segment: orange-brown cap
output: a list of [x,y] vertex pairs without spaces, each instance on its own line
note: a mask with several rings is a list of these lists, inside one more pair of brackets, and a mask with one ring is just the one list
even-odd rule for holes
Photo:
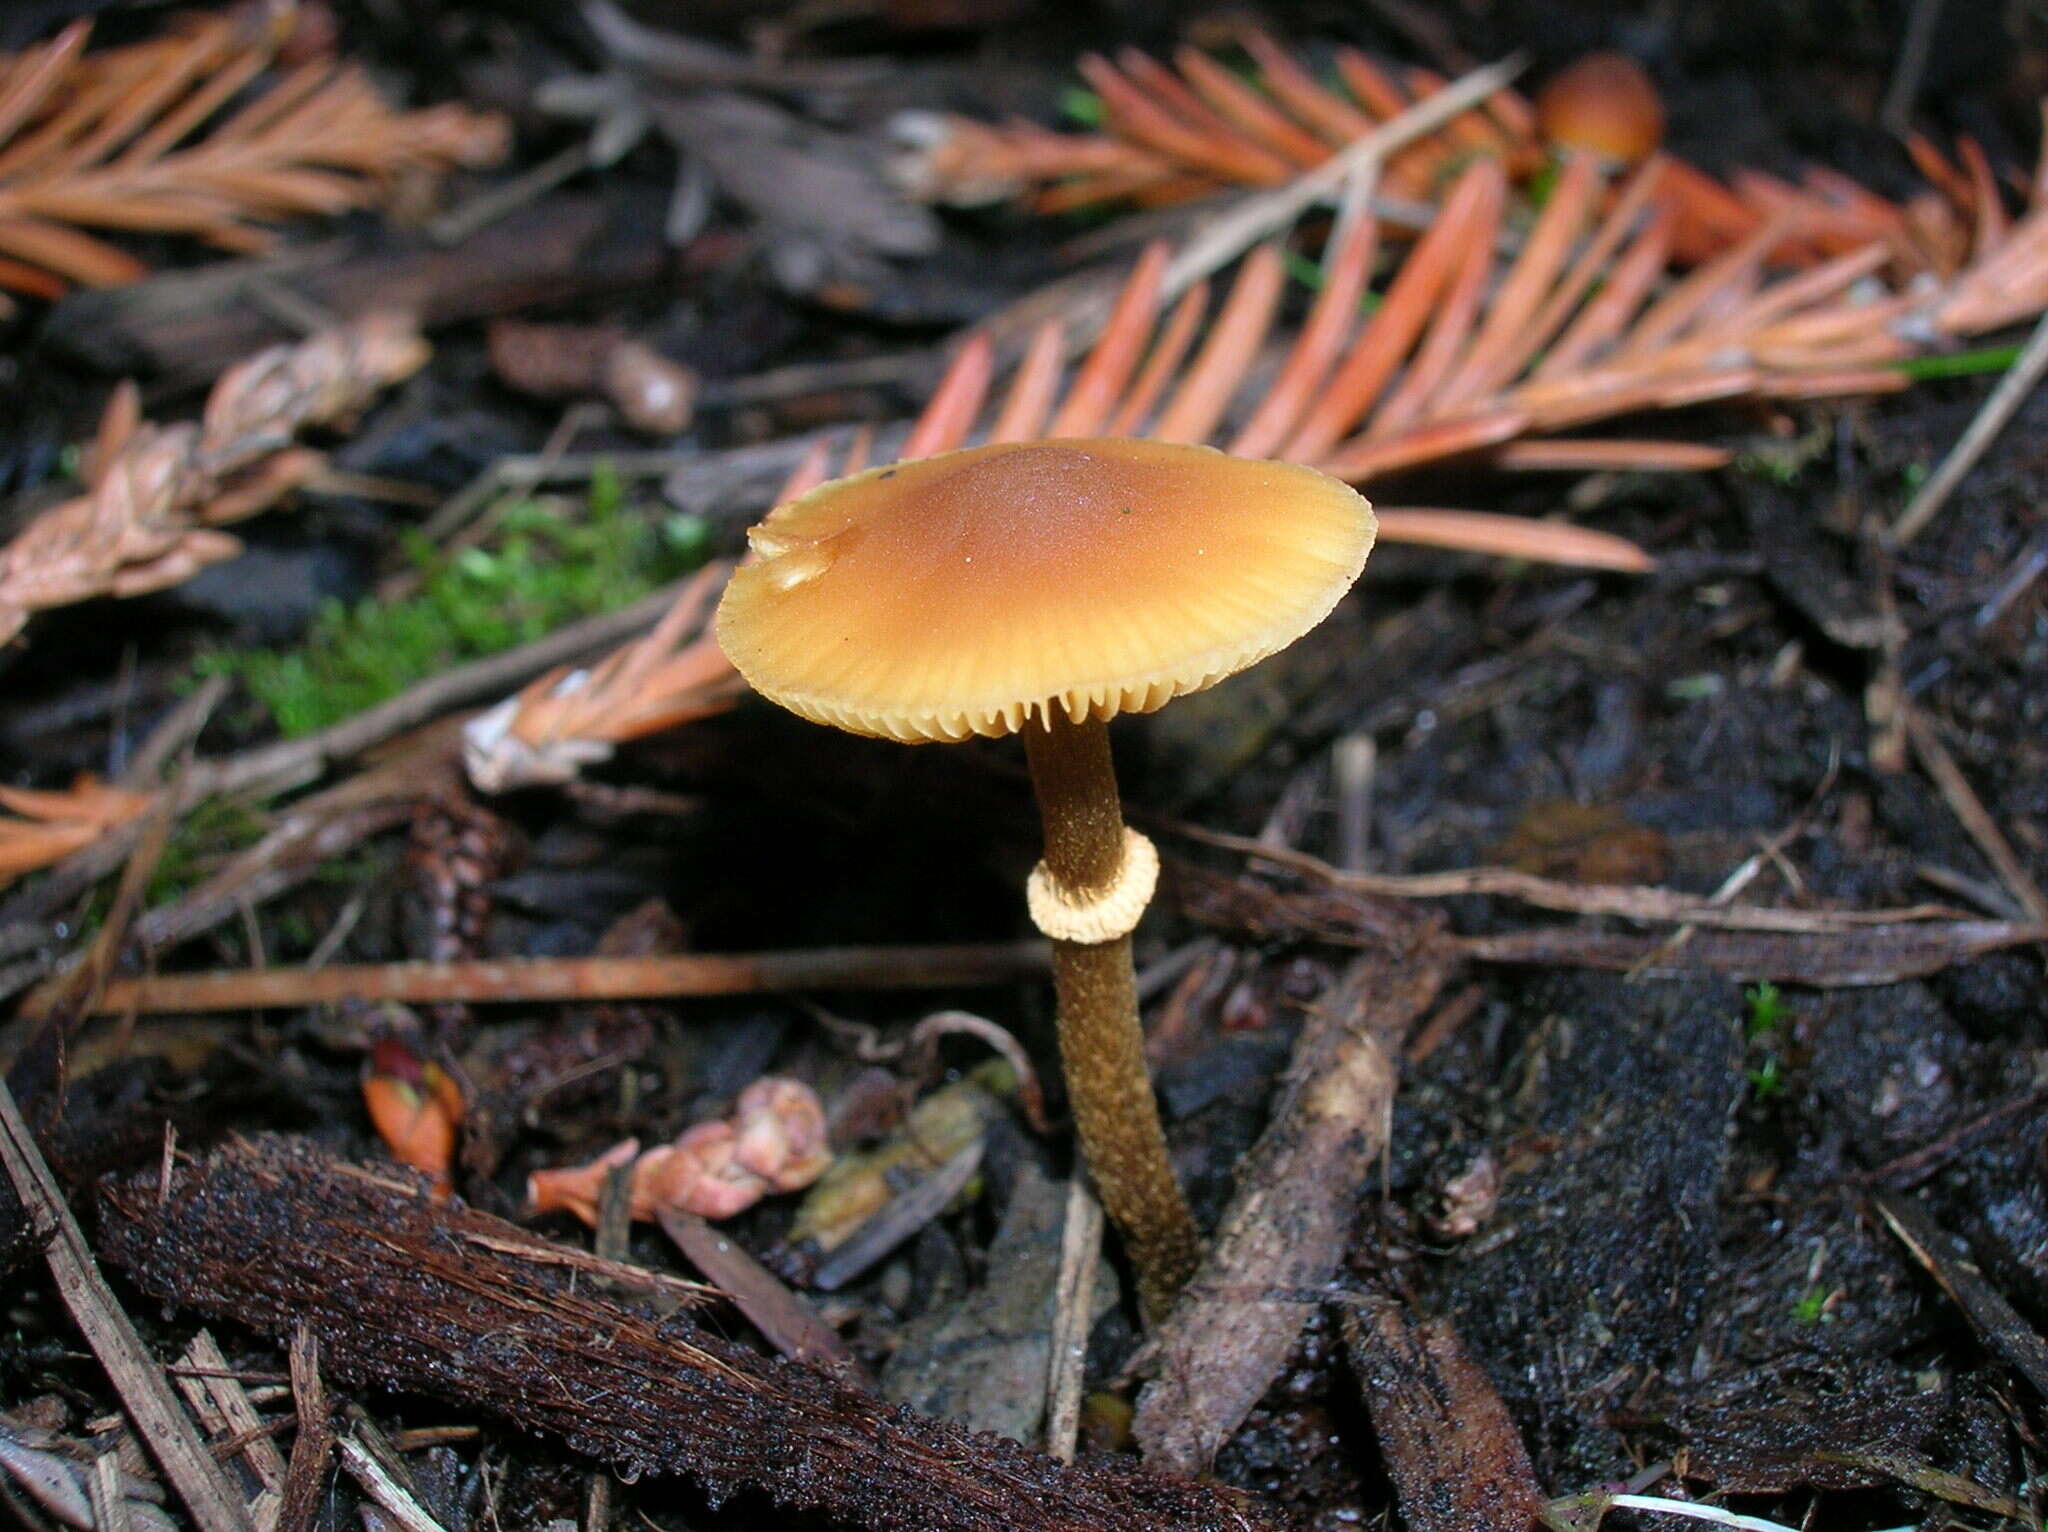
[[1612,163],[1627,166],[1643,161],[1660,146],[1664,128],[1664,109],[1658,92],[1641,66],[1624,53],[1598,51],[1581,57],[1548,82],[1535,101],[1542,137],[1557,145],[1583,150]]
[[855,474],[779,507],[748,534],[757,558],[734,575],[717,613],[717,638],[737,669],[761,694],[808,718],[859,733],[918,743],[1013,732],[1056,707],[1076,721],[1156,708],[1176,695],[1201,689],[1282,648],[1320,622],[1358,575],[1375,535],[1371,506],[1350,487],[1308,468],[1150,440],[1106,439],[1012,443],[962,450]]

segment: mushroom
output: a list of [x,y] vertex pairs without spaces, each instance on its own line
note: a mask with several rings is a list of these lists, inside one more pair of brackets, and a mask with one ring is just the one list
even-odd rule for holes
[[1642,67],[1628,55],[1617,52],[1593,52],[1580,58],[1550,80],[1536,98],[1539,130],[1545,139],[1560,147],[1582,150],[1613,166],[1630,167],[1646,159],[1661,145],[1664,127],[1664,111],[1660,96]]
[[1122,821],[1106,723],[1211,685],[1287,645],[1321,621],[1358,576],[1374,536],[1370,505],[1352,489],[1309,468],[1154,440],[1025,441],[965,449],[858,473],[776,508],[748,536],[756,558],[733,575],[716,616],[717,638],[739,672],[763,696],[815,722],[912,744],[1021,733],[1044,826],[1044,856],[1026,885],[1031,919],[1052,940],[1060,1051],[1081,1145],[1107,1211],[1128,1243],[1148,1316],[1161,1317],[1200,1259],[1200,1237],[1172,1172],[1143,1057],[1130,938],[1158,877],[1156,851]]

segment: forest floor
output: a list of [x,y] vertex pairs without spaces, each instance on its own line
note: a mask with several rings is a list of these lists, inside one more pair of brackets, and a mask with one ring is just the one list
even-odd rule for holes
[[[1370,973],[1441,963],[1388,1056],[1398,1074],[1383,1151],[1359,1181],[1339,1270],[1299,1304],[1304,1333],[1246,1421],[1213,1450],[1217,1481],[1325,1526],[1487,1527],[1520,1523],[1416,1497],[1362,1315],[1397,1313],[1478,1366],[1547,1497],[1629,1486],[1822,1529],[2040,1524],[2048,1492],[2048,989],[2039,942],[1912,963],[1914,977],[1841,983],[1840,960],[1784,934],[1771,983],[1709,958],[1728,932],[1593,918],[1481,891],[1411,897],[1402,877],[1497,866],[1570,887],[1659,888],[1808,913],[1943,904],[1982,922],[2029,917],[1981,833],[1987,821],[2037,890],[2048,875],[2048,396],[2028,399],[1922,536],[1895,550],[1879,535],[1970,424],[1996,379],[1965,376],[1866,401],[1713,406],[1656,421],[1656,434],[1733,449],[1714,472],[1524,476],[1443,467],[1371,487],[1377,502],[1572,516],[1648,549],[1654,572],[1608,574],[1384,544],[1339,612],[1279,659],[1112,731],[1127,808],[1168,862],[1137,952],[1171,1153],[1201,1222],[1213,1227],[1275,1110],[1298,1042]],[[1038,1441],[1072,1150],[1042,977],[941,987],[392,1009],[367,1002],[81,1022],[70,1036],[62,1117],[46,1117],[54,1076],[16,1054],[17,1089],[125,1307],[160,1360],[183,1354],[204,1317],[264,1419],[290,1419],[291,1292],[208,1300],[179,1284],[371,1226],[330,1183],[264,1170],[269,1155],[380,1165],[360,1082],[378,1040],[465,1082],[457,1204],[584,1250],[582,1224],[525,1213],[527,1175],[721,1116],[763,1074],[815,1088],[847,1165],[902,1139],[907,1100],[968,1113],[924,1166],[967,1172],[861,1266],[831,1270],[844,1211],[775,1195],[719,1226],[838,1337],[844,1367],[920,1410]],[[949,216],[941,253],[844,303],[795,296],[723,203],[671,263],[537,314],[617,324],[695,370],[705,395],[664,476],[632,468],[650,444],[599,420],[574,435],[573,453],[622,463],[498,509],[452,565],[417,547],[419,525],[500,457],[541,452],[562,413],[498,382],[474,319],[434,329],[435,359],[333,446],[338,471],[426,491],[411,502],[335,488],[237,529],[249,551],[167,592],[46,613],[0,662],[0,768],[8,785],[60,787],[83,769],[110,776],[212,675],[231,680],[197,747],[220,760],[348,716],[379,654],[424,681],[494,614],[516,616],[508,643],[647,592],[737,545],[772,485],[703,467],[818,429],[914,414],[944,335],[1055,276],[1078,223],[1000,210]],[[822,730],[751,700],[622,747],[573,784],[485,797],[450,775],[342,806],[274,890],[253,883],[209,918],[148,924],[298,811],[278,796],[183,815],[127,912],[107,879],[51,905],[27,879],[0,902],[1,961],[40,981],[116,916],[154,931],[158,971],[450,958],[1010,943],[1029,934],[1017,890],[1039,847],[1022,754],[1011,740],[914,750]],[[566,1422],[519,1371],[437,1374],[428,1322],[449,1230],[431,1210],[349,1302],[321,1335],[341,1434],[380,1434],[440,1526],[741,1525],[784,1503],[879,1526],[930,1524],[917,1498],[858,1511],[741,1459],[673,1478],[594,1469],[709,1463],[617,1422]],[[1496,0],[1446,14],[1468,57],[1529,47],[1540,72],[1587,46],[1638,47],[1669,96],[1671,146],[1711,167],[1824,159],[1896,194],[1911,172],[1872,119],[1897,43],[1830,36],[1832,7],[1703,6],[1689,19]],[[937,33],[858,8],[817,46],[901,63],[889,101],[985,102],[1056,118],[1073,55],[1129,37],[1157,45],[1183,18],[1129,5],[1074,18],[989,2]],[[33,1219],[0,1230],[0,1444],[107,1442],[116,1398],[40,1258]],[[429,3],[418,21],[339,6],[353,46],[487,106],[576,54],[566,27],[506,10]],[[65,444],[87,439],[108,385],[57,309],[28,307],[3,337],[10,398],[1,465],[26,506]],[[1941,54],[1921,101],[1931,125],[1980,133],[2002,165],[2030,166],[2029,113],[2048,52],[2014,35]],[[1087,1346],[1080,1461],[1130,1453],[1140,1318],[1112,1231]],[[963,1009],[1009,1033],[1050,1097],[1043,1127],[983,1034],[908,1046],[920,1018]],[[1377,9],[1273,8],[1286,33],[1414,52]],[[648,142],[608,172],[607,195],[643,227],[668,198],[668,150]],[[763,1462],[831,1450],[775,1423],[851,1406],[793,1391],[748,1449]],[[769,1356],[788,1336],[721,1301],[700,1322],[732,1354]],[[608,1258],[695,1276],[659,1225],[601,1237]],[[206,1187],[152,1214],[166,1120]],[[293,1214],[254,1241],[198,1214],[271,1193]],[[328,1489],[311,1524],[343,1526],[376,1492]],[[33,1527],[68,1523],[0,1472],[10,1513]],[[192,376],[149,388],[152,415],[194,408]],[[516,170],[568,140],[525,121]],[[870,1169],[877,1206],[905,1200],[917,1177]],[[797,365],[821,368],[819,386],[746,387]],[[252,1494],[273,1470],[218,1452]],[[639,1304],[608,1272],[590,1301]]]

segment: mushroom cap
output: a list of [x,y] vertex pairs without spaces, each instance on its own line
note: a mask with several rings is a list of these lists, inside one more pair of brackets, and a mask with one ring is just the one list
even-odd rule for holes
[[1626,167],[1643,161],[1660,146],[1665,126],[1662,100],[1646,72],[1631,56],[1617,52],[1595,52],[1581,57],[1550,80],[1536,98],[1536,109],[1540,133],[1553,143],[1582,150]]
[[1358,576],[1374,538],[1370,504],[1345,484],[1299,465],[1230,456],[1213,449],[1129,438],[999,443],[870,470],[827,485],[773,510],[748,536],[757,557],[734,574],[717,613],[718,642],[756,691],[804,717],[856,733],[919,743],[1012,733],[1057,707],[1075,722],[1155,709],[1176,695],[1201,689],[1286,646],[1321,621]]

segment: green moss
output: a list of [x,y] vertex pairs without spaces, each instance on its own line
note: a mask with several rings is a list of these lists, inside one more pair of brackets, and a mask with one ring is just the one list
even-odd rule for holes
[[243,682],[286,737],[308,734],[347,718],[455,665],[535,640],[574,620],[629,603],[703,560],[707,536],[696,518],[675,517],[659,524],[632,512],[616,475],[600,473],[591,482],[586,515],[574,518],[542,502],[518,501],[501,513],[493,546],[468,548],[448,556],[415,540],[405,550],[425,579],[418,594],[397,602],[326,603],[298,648],[221,651],[201,658],[200,674],[226,674]]

